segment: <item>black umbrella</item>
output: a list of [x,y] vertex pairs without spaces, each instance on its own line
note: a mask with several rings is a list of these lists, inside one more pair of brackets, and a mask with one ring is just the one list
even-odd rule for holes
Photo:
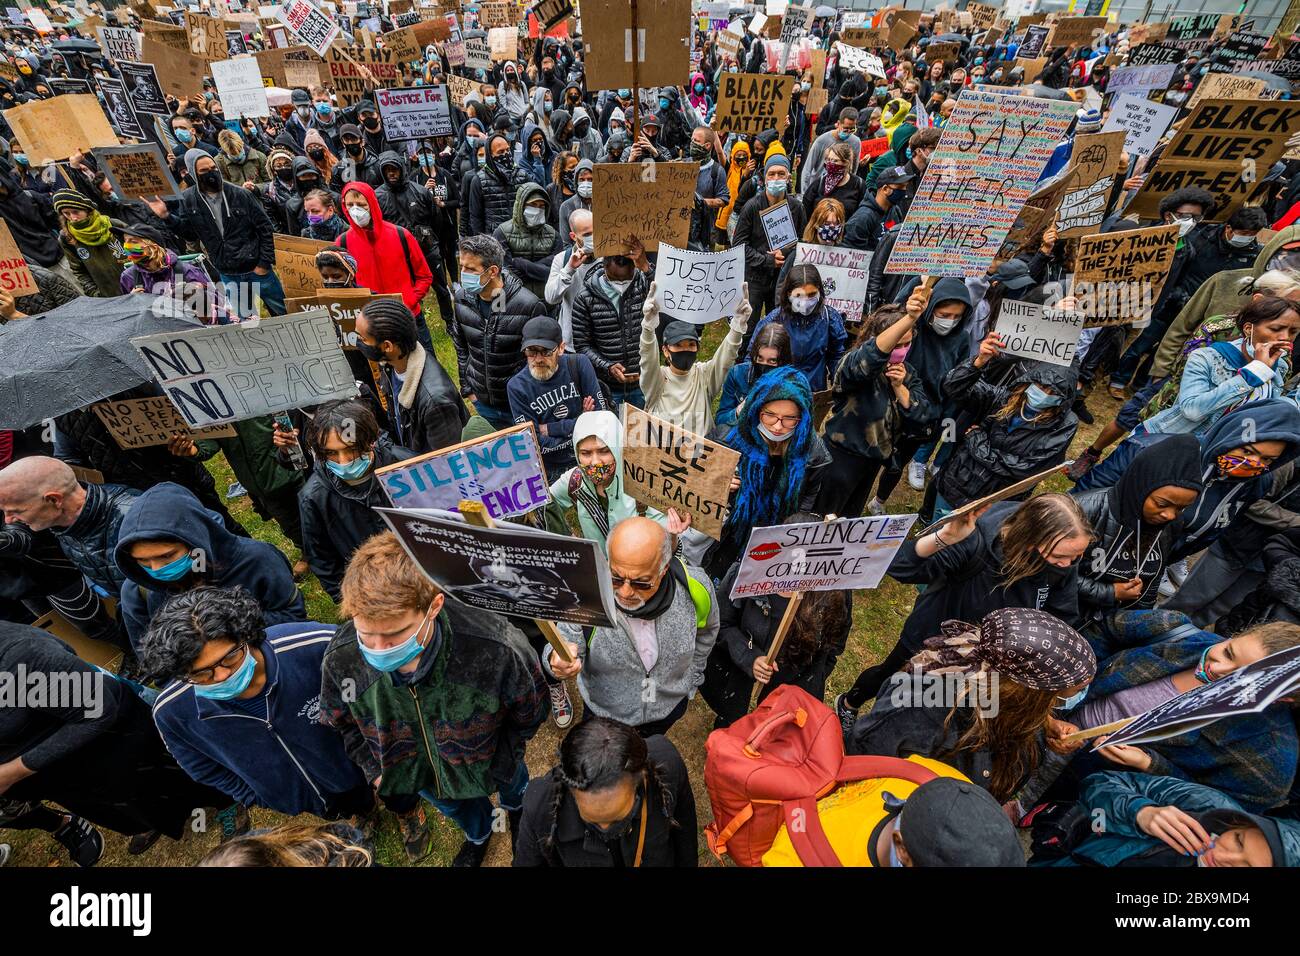
[[151,368],[129,341],[134,337],[199,327],[200,322],[184,314],[173,299],[142,294],[132,294],[113,298],[81,297],[42,315],[12,321],[0,328],[0,428],[21,429],[82,407],[153,379]]
[[83,38],[71,38],[64,40],[59,40],[50,44],[52,49],[63,51],[100,55],[102,51],[95,41]]
[[1267,88],[1273,90],[1287,90],[1291,89],[1291,85],[1290,81],[1271,72],[1264,70],[1249,70],[1237,72],[1237,76],[1261,79],[1265,82]]
[[970,38],[962,34],[954,33],[935,36],[931,42],[954,42],[964,44],[970,44]]

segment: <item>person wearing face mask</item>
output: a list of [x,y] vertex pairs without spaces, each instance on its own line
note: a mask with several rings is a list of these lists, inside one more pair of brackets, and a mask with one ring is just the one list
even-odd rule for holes
[[577,210],[591,210],[594,175],[594,161],[585,158],[578,160],[572,171],[574,194],[563,201],[560,206],[558,215],[560,224],[568,224],[572,213]]
[[[186,166],[195,185],[184,190],[179,200],[151,200],[148,205],[181,238],[201,243],[209,261],[227,288],[227,301],[250,305],[259,298],[271,315],[284,315],[284,288],[275,272],[274,227],[254,193],[224,181],[214,160],[201,150],[191,149],[185,155]],[[251,294],[237,294],[242,289]]]
[[442,247],[436,230],[440,219],[440,208],[433,192],[425,186],[424,181],[408,174],[408,164],[395,151],[387,151],[379,156],[378,164],[385,182],[374,191],[385,220],[408,231],[418,242],[432,276],[432,285],[442,316],[451,315],[452,303],[442,256]]
[[671,157],[680,157],[688,150],[693,130],[700,124],[697,120],[695,112],[683,106],[682,95],[677,87],[662,87],[659,92],[656,114],[661,124],[661,132],[656,145]]
[[[589,209],[575,207],[567,216],[569,243],[552,258],[544,290],[544,301],[551,306],[558,306],[558,318],[566,345],[572,345],[572,326],[573,304],[579,290],[583,288],[587,274],[596,262],[594,255],[593,219]],[[590,176],[590,164],[586,171]]]
[[364,182],[374,188],[384,185],[384,179],[378,154],[371,151],[361,129],[351,124],[343,124],[340,128],[340,140],[344,150],[344,154],[334,169],[329,182],[332,189],[341,192],[343,185],[354,182]]
[[426,857],[431,847],[421,797],[459,827],[465,838],[451,866],[478,867],[485,858],[497,815],[489,796],[497,792],[516,844],[528,772],[523,758],[527,744],[547,717],[547,696],[539,660],[518,628],[503,617],[453,601],[427,579],[390,531],[367,540],[350,560],[343,582],[340,614],[348,621],[338,628],[321,664],[321,721],[342,735],[349,753],[388,808],[402,815],[402,838],[412,863]]
[[334,170],[339,163],[339,159],[319,129],[308,130],[306,137],[305,150],[308,158],[315,166],[323,182],[327,183],[332,179]]
[[761,333],[756,333],[751,339],[747,360],[732,365],[724,382],[714,422],[715,429],[724,431],[735,425],[740,411],[753,385],[764,374],[771,369],[791,365],[793,361],[789,334],[781,323],[766,323]]
[[9,164],[0,161],[0,217],[8,227],[24,258],[57,272],[74,283],[80,283],[66,261],[57,235],[64,223],[54,208],[49,196],[23,189],[19,179]]
[[304,541],[303,553],[313,573],[333,600],[340,601],[342,576],[353,553],[360,545],[386,527],[372,507],[386,507],[388,500],[374,474],[375,469],[410,458],[414,453],[395,444],[386,433],[382,432],[370,407],[359,398],[326,403],[315,409],[305,430],[304,446],[314,460],[313,471],[298,496]]
[[256,187],[254,191],[275,228],[276,233],[291,233],[286,208],[296,194],[296,186],[292,164],[297,157],[288,147],[276,146],[269,151],[266,163],[268,181]]
[[516,166],[526,179],[544,187],[550,184],[551,165],[554,161],[556,151],[544,129],[530,121],[525,123],[518,145],[515,149],[514,156]]
[[217,158],[218,166],[225,180],[248,189],[267,181],[266,164],[267,157],[264,153],[249,146],[238,133],[223,129],[218,135],[218,141],[221,151]]
[[580,161],[577,152],[570,150],[555,153],[549,172],[549,182],[546,188],[550,203],[548,223],[557,228],[561,222],[568,223],[563,211],[566,206],[573,208],[574,204],[580,202],[577,192],[576,170]]
[[511,61],[504,64],[502,71],[502,82],[498,87],[496,97],[497,101],[496,105],[517,121],[522,121],[530,106],[530,94],[527,84],[523,78],[516,63]]
[[126,261],[120,237],[125,224],[110,219],[102,213],[78,190],[64,189],[53,193],[52,202],[63,224],[59,234],[59,241],[73,273],[85,294],[106,297],[118,296],[121,273]]
[[[225,325],[235,317],[225,304],[222,292],[198,263],[181,261],[176,253],[167,248],[161,231],[141,224],[124,228],[121,245],[127,262],[119,277],[118,295],[136,292],[167,296],[174,295],[178,284],[182,287],[185,302],[202,302],[198,315],[206,321]],[[193,290],[204,289],[205,295],[193,296]]]
[[592,121],[591,115],[584,106],[578,104],[572,112],[573,133],[572,148],[581,158],[594,162],[600,157],[602,150],[602,141],[599,133]]
[[861,141],[856,132],[859,119],[859,111],[849,105],[838,110],[834,127],[822,133],[812,142],[800,172],[800,179],[806,196],[813,182],[823,173],[828,151],[834,146],[841,145],[848,149],[848,162],[841,161],[841,174],[853,175],[857,173],[858,159],[861,149]]
[[804,210],[811,211],[810,226],[820,203],[826,200],[833,200],[842,206],[841,216],[837,220],[842,232],[826,244],[839,245],[845,222],[852,216],[863,200],[865,188],[863,181],[850,170],[852,154],[847,144],[834,143],[825,151],[822,172],[811,177],[805,169],[802,174],[803,182],[807,184],[802,195]]
[[460,125],[455,140],[458,144],[452,160],[452,169],[458,179],[463,181],[467,174],[472,174],[478,167],[475,157],[476,147],[486,143],[487,128],[481,120],[469,117]]
[[810,264],[790,266],[781,285],[778,306],[767,314],[754,329],[755,334],[771,321],[781,322],[790,335],[795,367],[802,371],[814,391],[823,391],[845,352],[848,337],[842,313],[825,302],[825,290],[821,276],[816,267]]
[[498,226],[512,218],[517,190],[527,181],[527,175],[515,164],[511,142],[504,134],[494,133],[487,141],[487,164],[467,177],[464,191],[464,207],[461,226],[462,236],[491,235]]
[[801,236],[807,224],[807,215],[799,198],[788,195],[791,178],[790,162],[778,146],[774,146],[763,165],[761,191],[745,202],[739,214],[732,245],[745,247],[745,274],[753,311],[766,316],[776,303],[778,277],[788,253],[793,254],[793,248],[771,250],[759,214],[782,202],[788,206],[795,233]]
[[599,267],[590,269],[574,300],[572,326],[575,351],[586,355],[592,362],[602,382],[612,395],[612,403],[615,408],[627,401],[644,408],[645,399],[640,386],[640,352],[636,330],[641,323],[643,306],[649,293],[652,268],[640,241],[633,239],[627,255],[605,256]]
[[[313,111],[309,132],[314,131],[323,140],[326,147],[336,155],[342,151],[342,146],[339,138],[340,114],[333,104],[329,92],[320,86],[312,86],[310,90]],[[308,139],[304,137],[304,149],[308,146]]]
[[669,740],[660,734],[643,739],[631,726],[601,717],[591,717],[566,735],[558,749],[558,763],[548,774],[530,781],[524,797],[522,822],[513,860],[514,867],[695,867],[698,863],[698,834],[694,796],[684,762]]
[[701,126],[691,132],[689,146],[689,159],[700,164],[697,176],[688,242],[689,248],[698,251],[711,251],[713,247],[714,227],[718,211],[731,201],[726,170],[715,160],[719,154],[716,133],[707,127]]
[[885,231],[903,218],[899,207],[905,206],[910,186],[917,176],[905,166],[895,166],[881,171],[876,179],[876,190],[874,196],[866,196],[846,224],[844,232],[844,244],[852,248],[870,251],[876,250]]
[[546,669],[556,677],[565,680],[575,676],[588,714],[626,723],[644,738],[665,733],[680,719],[704,679],[705,665],[719,631],[719,611],[713,581],[699,568],[673,556],[673,534],[648,517],[631,516],[614,525],[607,541],[616,608],[612,627],[582,628],[567,624],[557,625],[573,660],[564,662],[552,651],[542,657]]
[[715,221],[714,242],[719,245],[729,245],[731,232],[734,228],[734,221],[738,212],[739,192],[743,183],[748,179],[747,170],[751,153],[749,144],[743,138],[738,138],[730,146],[730,160],[726,166],[727,188],[729,197],[726,203],[718,209]]
[[505,250],[507,267],[520,279],[527,290],[539,298],[544,295],[552,261],[561,248],[559,231],[548,223],[552,201],[545,188],[529,181],[516,191],[513,214],[510,220],[497,227],[492,235]]
[[303,197],[303,217],[306,221],[301,233],[302,237],[331,243],[350,228],[338,211],[335,199],[328,190],[314,188]]
[[306,89],[297,88],[291,91],[291,100],[292,112],[284,125],[285,134],[291,137],[299,152],[304,148],[306,131],[312,127],[315,112],[313,108],[311,96]]
[[[646,113],[642,119],[639,135],[624,149],[618,161],[625,162],[641,162],[646,160],[661,161],[670,161],[677,158],[679,154],[667,145],[662,135],[663,124],[659,115],[655,113]],[[625,131],[630,136],[632,131],[630,129]]]
[[697,121],[701,124],[707,124],[711,122],[715,106],[703,73],[696,70],[691,76],[690,91],[687,96],[687,102],[696,113]]
[[319,697],[322,662],[336,628],[311,621],[269,625],[256,598],[242,588],[198,587],[172,598],[154,616],[141,644],[142,664],[164,686],[153,704],[153,718],[169,751],[192,778],[225,794],[242,807],[258,806],[289,815],[309,813],[328,818],[370,815],[375,798],[336,730],[311,717]]
[[[367,98],[359,101],[356,107],[357,126],[359,126],[366,150],[371,154],[376,156],[390,147],[383,133],[381,117],[379,112],[373,101]],[[343,127],[340,127],[340,136],[342,136]]]

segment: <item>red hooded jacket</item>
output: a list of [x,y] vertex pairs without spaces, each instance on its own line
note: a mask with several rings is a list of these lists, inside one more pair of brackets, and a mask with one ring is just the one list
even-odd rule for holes
[[344,186],[342,193],[344,200],[352,191],[361,194],[366,200],[371,213],[371,224],[363,229],[354,222],[345,201],[341,211],[350,228],[335,240],[335,244],[350,253],[357,262],[356,283],[379,294],[400,293],[404,302],[416,315],[420,314],[420,303],[432,285],[432,273],[417,241],[405,228],[386,222],[372,187],[364,182],[353,182]]

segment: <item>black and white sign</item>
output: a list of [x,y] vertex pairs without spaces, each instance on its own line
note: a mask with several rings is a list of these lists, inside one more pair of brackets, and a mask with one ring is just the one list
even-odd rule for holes
[[68,94],[93,94],[94,91],[89,80],[81,79],[55,77],[46,81],[53,93],[57,95]]
[[997,319],[996,330],[1002,337],[1003,343],[1002,353],[1067,366],[1072,363],[1086,316],[1083,312],[1062,310],[1027,302],[1004,299]]
[[121,137],[139,140],[144,139],[145,134],[121,80],[114,78],[103,76],[97,78],[105,110],[114,128]]
[[1024,41],[1018,49],[1016,54],[1018,58],[1033,59],[1040,56],[1048,36],[1051,31],[1050,27],[1038,24],[1027,27]]
[[122,61],[118,64],[121,77],[135,110],[148,115],[167,116],[171,114],[153,64],[136,62]]
[[124,60],[135,61],[139,59],[141,53],[138,35],[135,31],[127,28],[113,27],[102,27],[98,31],[101,45],[109,57],[116,62],[120,62]]
[[767,239],[769,251],[786,249],[800,240],[795,228],[789,204],[784,201],[760,212],[760,219]]

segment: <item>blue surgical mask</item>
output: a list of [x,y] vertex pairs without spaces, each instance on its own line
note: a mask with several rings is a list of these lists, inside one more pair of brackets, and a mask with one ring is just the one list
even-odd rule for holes
[[660,110],[667,110],[670,106],[670,100],[666,97],[660,97],[658,101]]
[[146,565],[142,565],[147,575],[156,580],[169,582],[181,579],[192,569],[192,559],[188,553],[158,568],[152,568]]
[[1064,711],[1071,711],[1081,703],[1086,698],[1088,689],[1086,686],[1075,694],[1067,698],[1057,696],[1055,705],[1056,709]]
[[554,105],[551,101],[546,101],[543,105],[544,112],[549,114],[553,111]]
[[371,465],[371,454],[365,454],[345,465],[330,461],[325,462],[327,467],[334,475],[346,480],[356,480],[365,475]]
[[617,91],[619,97],[623,99],[627,99],[631,97],[631,89],[620,89]]
[[464,291],[472,294],[479,293],[482,289],[482,275],[479,274],[462,271],[460,277],[461,285]]
[[329,116],[332,112],[332,105],[327,102],[317,102],[315,105],[316,112],[322,116]]
[[425,649],[418,639],[427,622],[427,616],[406,640],[399,644],[383,650],[375,650],[368,647],[358,638],[358,645],[361,653],[366,662],[376,669],[383,672],[392,672],[410,662]]
[[184,143],[190,142],[193,138],[192,132],[188,130],[175,130],[175,135],[178,141]]
[[766,190],[769,195],[776,197],[784,196],[786,192],[788,184],[786,180],[775,180],[766,182]]
[[796,434],[794,430],[788,431],[780,435],[773,433],[764,425],[760,422],[757,426],[758,432],[766,439],[771,442],[780,443],[784,442],[792,438]]
[[245,692],[250,685],[256,669],[256,660],[251,647],[246,647],[243,660],[239,666],[225,681],[204,685],[194,684],[195,696],[216,700],[228,700],[236,697]]
[[848,141],[850,137],[851,133],[849,131],[839,130],[836,135],[839,141],[844,142]]
[[497,102],[497,95],[488,95],[484,97],[485,104],[490,107],[494,107]]
[[1062,397],[1049,394],[1036,384],[1030,384],[1025,393],[1025,399],[1026,407],[1039,412],[1054,408],[1061,404]]

